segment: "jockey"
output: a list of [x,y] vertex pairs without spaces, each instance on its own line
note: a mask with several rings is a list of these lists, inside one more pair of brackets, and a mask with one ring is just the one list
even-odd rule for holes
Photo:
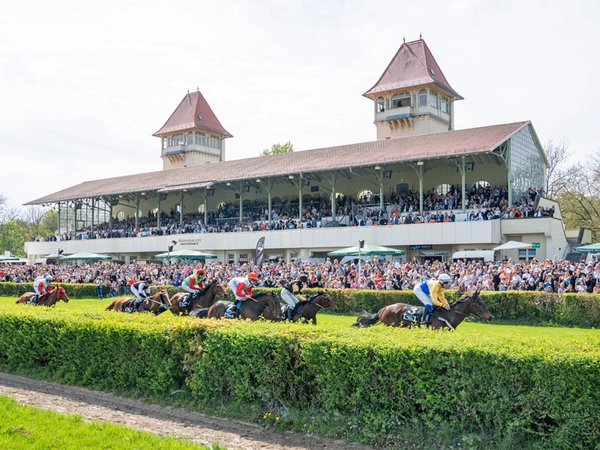
[[305,297],[300,293],[305,286],[309,278],[305,275],[301,275],[295,280],[285,284],[282,289],[281,294],[281,298],[290,306],[287,310],[287,319],[291,320],[295,311],[299,301],[305,301]]
[[190,303],[194,296],[194,294],[201,292],[201,290],[205,289],[204,280],[205,271],[202,269],[198,269],[184,280],[181,286],[183,290],[190,293],[192,295],[185,296],[180,303],[184,304],[186,306]]
[[133,305],[133,311],[137,311],[140,305],[151,293],[150,289],[150,285],[152,282],[152,278],[147,278],[147,279],[136,282],[132,284],[130,288],[132,293],[137,297]]
[[50,284],[53,280],[53,276],[46,274],[39,277],[34,281],[33,285],[34,291],[35,289],[36,296],[34,300],[31,300],[37,305],[41,300],[49,291]]
[[243,301],[252,298],[252,288],[258,280],[256,273],[252,272],[245,277],[236,277],[231,280],[228,285],[234,294],[235,298],[234,304],[225,312],[225,318],[236,318],[238,315]]
[[447,310],[451,309],[444,295],[444,289],[448,287],[452,282],[452,278],[447,274],[444,273],[439,276],[437,280],[427,280],[417,283],[413,291],[419,300],[425,305],[422,321],[424,325],[429,325],[431,322],[431,316],[433,309],[433,305],[445,308]]

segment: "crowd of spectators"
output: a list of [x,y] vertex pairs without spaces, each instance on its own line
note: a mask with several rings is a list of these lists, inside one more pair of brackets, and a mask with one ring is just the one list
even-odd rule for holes
[[10,282],[31,282],[40,275],[50,273],[58,283],[91,283],[106,287],[99,292],[102,297],[127,294],[129,285],[136,280],[151,278],[156,286],[179,286],[192,271],[199,267],[205,268],[208,279],[215,279],[224,284],[232,278],[254,271],[260,275],[259,286],[281,287],[287,282],[302,274],[307,275],[309,287],[318,288],[395,290],[409,290],[420,280],[438,277],[442,273],[448,273],[453,279],[452,288],[462,292],[469,292],[477,289],[494,291],[513,290],[543,291],[555,293],[600,293],[600,266],[593,257],[590,262],[574,262],[558,259],[539,261],[533,258],[530,262],[508,260],[487,262],[468,260],[419,262],[415,259],[408,262],[397,259],[386,260],[375,258],[363,261],[353,260],[343,264],[336,259],[327,258],[321,262],[267,262],[259,268],[248,264],[235,264],[218,262],[183,264],[150,263],[146,264],[122,264],[106,262],[78,265],[0,265],[0,280]]
[[[240,221],[239,204],[223,204],[215,211],[207,212],[206,216],[202,213],[185,213],[182,220],[177,210],[160,213],[160,226],[158,226],[157,214],[150,212],[136,220],[130,217],[119,220],[115,218],[112,223],[106,222],[88,226],[77,231],[43,237],[30,236],[30,241],[62,241],[76,239],[100,239],[195,233],[214,233],[277,230],[316,227],[326,225],[326,220],[333,221],[330,198],[316,195],[303,203],[301,217],[299,213],[299,198],[284,199],[271,207],[271,221],[268,220],[268,204],[262,200],[248,201],[243,208],[243,217]],[[380,207],[379,196],[374,194],[365,195],[358,199],[349,196],[339,195],[336,200],[336,216],[339,224],[350,226],[367,226],[457,221],[455,210],[462,210],[462,194],[459,186],[450,186],[446,195],[432,191],[424,194],[422,215],[420,211],[420,198],[417,192],[393,193],[384,199],[384,208]],[[461,214],[461,220],[489,220],[528,217],[553,216],[554,208],[535,207],[535,199],[543,192],[530,188],[509,206],[507,186],[496,187],[475,185],[465,195],[465,214]]]

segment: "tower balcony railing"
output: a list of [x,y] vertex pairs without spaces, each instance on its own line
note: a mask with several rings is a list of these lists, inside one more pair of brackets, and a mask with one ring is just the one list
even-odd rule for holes
[[435,116],[450,123],[450,115],[434,107],[428,105],[426,106],[417,106],[415,107],[411,106],[389,109],[376,113],[375,118],[376,121],[380,121],[414,117],[427,114]]

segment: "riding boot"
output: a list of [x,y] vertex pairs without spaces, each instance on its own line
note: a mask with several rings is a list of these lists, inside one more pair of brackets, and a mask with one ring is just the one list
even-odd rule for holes
[[295,306],[290,306],[287,310],[287,320],[292,321],[295,313],[296,311],[296,306],[294,305]]
[[431,323],[431,317],[433,309],[432,307],[427,307],[430,305],[427,305],[424,309],[422,319],[423,326],[427,328]]
[[133,311],[138,311],[140,306],[142,302],[141,298],[140,300],[136,299],[132,306]]

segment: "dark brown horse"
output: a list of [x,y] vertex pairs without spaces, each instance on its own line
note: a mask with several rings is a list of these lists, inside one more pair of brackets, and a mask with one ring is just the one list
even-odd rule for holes
[[191,311],[210,307],[213,303],[216,297],[217,296],[226,297],[227,293],[222,285],[217,280],[213,280],[204,290],[204,292],[200,295],[196,296],[192,303],[191,303],[186,307],[180,307],[179,302],[184,296],[189,294],[186,292],[182,292],[175,294],[171,300],[172,304],[171,305],[170,310],[174,315],[187,314]]
[[299,302],[290,320],[294,322],[301,321],[306,323],[311,322],[314,326],[317,323],[316,316],[319,311],[323,308],[330,309],[334,312],[338,312],[338,308],[335,304],[329,293],[326,291],[321,290],[304,301]]
[[[479,290],[471,294],[463,296],[452,305],[450,310],[446,310],[442,308],[435,308],[431,317],[431,329],[455,329],[470,313],[487,321],[492,320],[493,316],[488,309],[479,295]],[[394,327],[403,326],[420,326],[420,319],[423,308],[401,303],[397,303],[382,308],[376,313],[362,312],[352,327],[367,327],[373,325],[379,321],[385,325]]]
[[[36,305],[39,306],[43,306],[52,307],[60,300],[67,302],[70,300],[66,293],[65,289],[59,286],[57,286],[48,292]],[[32,292],[27,292],[18,298],[16,302],[17,304],[22,303],[28,303],[30,300],[33,301],[32,297],[36,296],[36,294]]]
[[[268,320],[276,321],[280,319],[282,313],[280,300],[277,294],[271,291],[260,292],[255,294],[252,299],[245,300],[242,304],[239,311],[239,318],[246,319],[253,321],[258,320],[261,316]],[[226,311],[234,302],[218,301],[209,308],[207,317],[219,319],[223,317]]]
[[119,312],[140,312],[138,313],[150,312],[156,315],[170,308],[171,302],[167,290],[163,289],[157,293],[144,299],[141,303],[137,311],[134,310],[126,311],[126,308],[131,308],[135,299],[126,297],[118,298],[112,301],[104,310],[113,310]]

